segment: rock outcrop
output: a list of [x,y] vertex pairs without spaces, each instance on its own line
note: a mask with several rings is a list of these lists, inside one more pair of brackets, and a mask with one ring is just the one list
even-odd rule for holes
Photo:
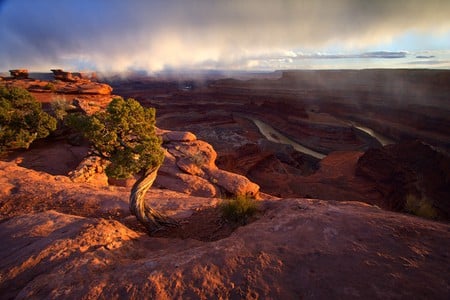
[[13,79],[28,79],[29,73],[27,69],[15,69],[13,70],[9,70],[10,73]]
[[[161,136],[163,141],[163,146],[166,150],[164,161],[159,171],[154,186],[161,188],[181,192],[190,195],[204,197],[236,197],[240,196],[257,198],[259,194],[259,186],[248,179],[244,176],[219,169],[215,163],[217,156],[216,152],[211,145],[203,141],[197,139],[195,135],[189,132],[161,130],[159,128],[156,133]],[[86,157],[75,170],[69,173],[70,178],[75,182],[90,182],[102,186],[108,183],[112,185],[130,187],[135,183],[136,179],[132,178],[124,180],[108,179],[104,173],[105,162],[98,158],[94,157]]]
[[92,73],[74,72],[63,71],[62,69],[53,69],[51,70],[54,75],[55,80],[59,80],[67,82],[72,82],[89,81],[94,80],[97,78],[96,73]]
[[112,96],[108,95],[80,95],[72,99],[72,101],[73,105],[84,113],[88,115],[91,115],[101,110],[104,110],[112,100],[113,98]]
[[[199,241],[194,238],[182,239],[151,237],[130,227],[126,202],[127,190],[123,188],[97,187],[77,184],[62,176],[52,176],[18,167],[11,163],[0,162],[0,179],[3,187],[9,184],[14,187],[0,197],[0,293],[4,299],[57,298],[85,299],[94,298],[172,299],[176,298],[223,299],[259,298],[268,299],[342,299],[352,298],[375,299],[447,299],[448,292],[450,233],[449,225],[386,211],[360,203],[333,202],[307,199],[266,200],[260,203],[264,211],[255,222],[240,228],[228,237],[210,242]],[[153,205],[174,215],[186,217],[199,208],[214,205],[213,198],[197,198],[162,190],[150,189],[146,199]]]
[[356,175],[366,178],[375,183],[377,189],[382,195],[386,203],[386,207],[396,211],[407,211],[420,214],[428,214],[432,217],[450,220],[450,160],[449,156],[436,150],[430,146],[419,141],[413,141],[383,147],[378,149],[371,149],[359,158],[356,169]]
[[249,180],[244,176],[219,169],[215,163],[217,156],[216,152],[211,145],[203,141],[197,139],[195,135],[189,132],[164,131],[160,130],[159,134],[162,135],[163,142],[163,147],[167,149],[166,156],[155,183],[156,186],[186,193],[198,196],[211,197],[227,197],[240,196],[257,197],[259,192],[259,186]]
[[69,176],[73,182],[87,182],[93,184],[97,186],[108,186],[108,179],[104,171],[107,165],[107,162],[100,158],[95,156],[88,156],[81,162],[75,170],[69,172]]
[[[86,75],[82,75],[82,73],[73,73],[60,70],[53,70],[55,73],[55,80],[51,81],[34,79],[28,79],[28,71],[26,70],[10,70],[11,74],[14,78],[7,78],[1,83],[8,86],[21,87],[36,93],[49,93],[70,94],[93,95],[111,95],[112,91],[112,87],[108,84],[100,83],[91,80],[92,76]],[[26,79],[28,80],[19,80],[21,79]]]

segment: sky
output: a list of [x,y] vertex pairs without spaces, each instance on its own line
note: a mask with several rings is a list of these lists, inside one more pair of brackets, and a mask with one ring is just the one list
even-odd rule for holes
[[338,69],[385,68],[439,68],[450,69],[450,0],[442,0],[232,0],[151,0],[0,0],[0,71],[21,68],[26,68],[32,71],[47,71],[52,68],[60,68],[72,71],[90,70],[104,72],[145,71],[150,73],[167,70],[187,69],[267,71],[281,69]]

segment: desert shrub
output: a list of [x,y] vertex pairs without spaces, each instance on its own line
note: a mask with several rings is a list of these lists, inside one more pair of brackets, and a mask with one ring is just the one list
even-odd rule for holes
[[405,209],[408,213],[409,213],[425,218],[432,219],[436,219],[438,215],[437,211],[426,197],[419,197],[413,194],[409,194],[406,196]]
[[53,99],[51,103],[51,108],[56,119],[60,121],[64,120],[65,116],[69,113],[67,111],[73,108],[73,106],[66,101],[65,97],[57,97]]
[[220,205],[223,217],[228,220],[232,222],[238,223],[243,225],[247,224],[250,217],[254,216],[258,209],[258,205],[255,199],[243,196],[236,196],[235,198],[229,199],[224,199]]
[[12,88],[0,87],[0,154],[7,151],[22,148],[28,148],[33,141],[37,139],[47,137],[50,133],[56,129],[56,120],[51,116],[42,110],[42,106],[27,90],[20,88]]
[[56,88],[54,84],[50,82],[48,82],[44,87],[45,90],[54,91],[56,90]]

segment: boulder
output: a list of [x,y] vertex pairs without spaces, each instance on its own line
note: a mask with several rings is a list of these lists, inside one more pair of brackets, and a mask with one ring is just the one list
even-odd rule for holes
[[179,172],[174,174],[166,174],[159,171],[155,184],[156,187],[167,189],[178,192],[184,193],[192,196],[201,197],[214,197],[218,195],[218,191],[217,187],[207,180],[202,178],[198,176],[194,176],[187,174]]
[[204,141],[200,140],[196,140],[191,142],[173,142],[169,144],[164,144],[164,148],[165,146],[171,154],[178,158],[178,160],[183,159],[184,162],[187,163],[185,158],[191,161],[191,163],[203,169],[212,169],[217,168],[215,161],[217,157],[217,153],[212,146],[208,143]]
[[254,198],[258,196],[259,190],[259,186],[248,179],[244,176],[226,171],[218,169],[213,169],[209,171],[210,181],[214,182],[216,186],[220,187],[223,194],[226,194],[221,196],[242,197],[240,196]]
[[[167,150],[164,161],[158,172],[158,175],[154,184],[157,187],[185,193],[193,196],[206,197],[213,197],[218,195],[218,188],[206,179],[201,177],[206,176],[201,169],[197,167],[197,173],[186,164],[186,167],[180,168],[183,164],[178,162],[179,158],[173,155]],[[183,159],[187,160],[189,159],[185,158]]]
[[199,196],[215,197],[222,196],[242,196],[257,197],[259,192],[259,186],[249,180],[244,176],[218,169],[215,163],[217,157],[217,153],[211,145],[201,140],[197,140],[194,134],[187,132],[175,131],[175,132],[159,130],[158,133],[163,136],[164,142],[163,146],[167,149],[166,158],[160,170],[157,178],[155,184],[160,187],[188,193],[192,195]]

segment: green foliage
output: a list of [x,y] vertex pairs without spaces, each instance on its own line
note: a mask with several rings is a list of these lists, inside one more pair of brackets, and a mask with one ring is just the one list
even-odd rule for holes
[[55,97],[51,103],[51,107],[54,115],[57,120],[62,121],[66,117],[67,113],[67,112],[71,107],[71,106],[66,100],[64,97]]
[[28,148],[32,142],[36,139],[47,137],[50,133],[56,129],[56,120],[48,114],[42,110],[41,103],[37,102],[29,92],[21,88],[12,88],[0,87],[0,153],[10,150],[22,148]]
[[55,91],[56,89],[55,85],[53,83],[49,82],[44,86],[45,91],[46,90]]
[[66,118],[66,124],[71,127],[82,132],[85,137],[91,141],[95,150],[95,154],[112,162],[106,169],[107,175],[114,178],[127,178],[141,171],[146,171],[156,167],[160,166],[164,158],[164,151],[161,147],[162,140],[155,134],[155,116],[156,112],[154,108],[144,108],[134,99],[129,99],[115,98],[108,106],[106,111],[100,111],[91,116],[79,114],[69,114]]
[[406,211],[410,213],[424,218],[431,219],[436,219],[438,215],[437,211],[436,210],[432,205],[428,199],[423,197],[419,197],[413,194],[409,194],[406,196],[405,209]]
[[254,199],[243,196],[238,196],[232,199],[227,199],[222,202],[220,206],[223,216],[228,220],[233,222],[242,224],[246,224],[249,218],[253,216],[258,210],[258,206],[256,200]]

